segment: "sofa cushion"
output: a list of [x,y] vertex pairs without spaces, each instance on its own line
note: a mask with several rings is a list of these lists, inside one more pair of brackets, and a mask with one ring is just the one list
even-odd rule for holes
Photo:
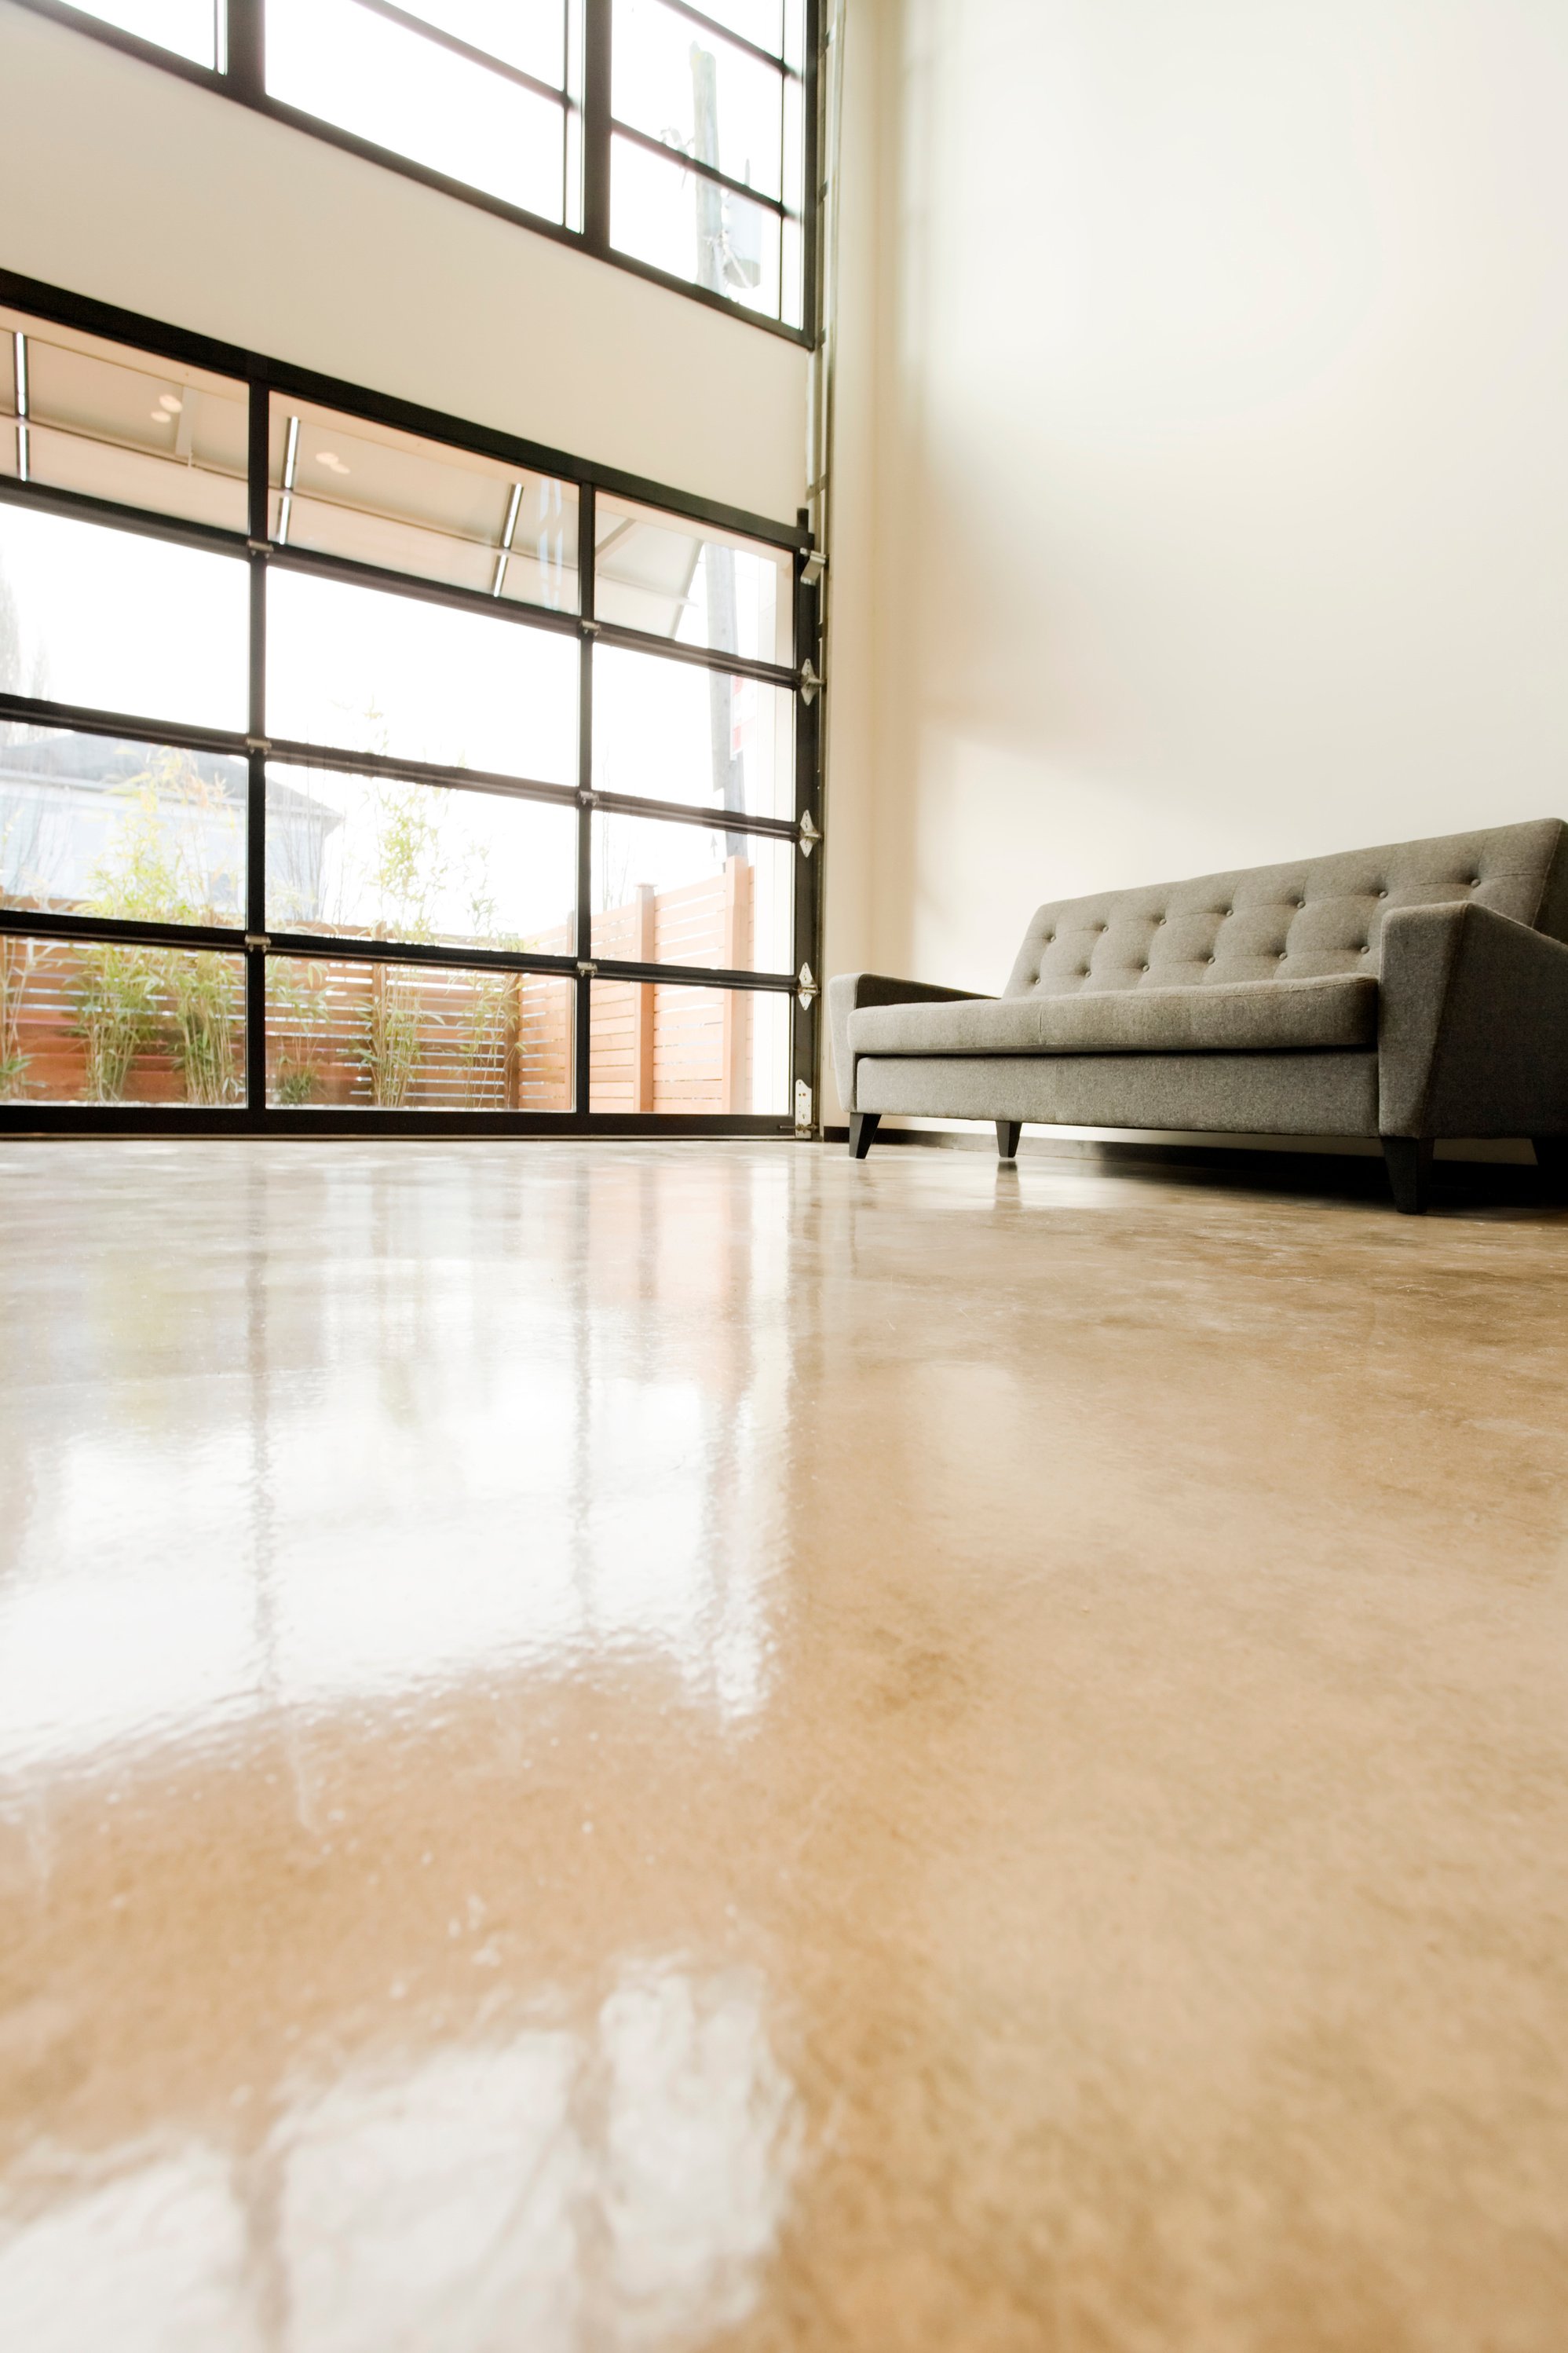
[[1377,1041],[1378,988],[1375,979],[1360,974],[1322,978],[1111,990],[1064,996],[1028,996],[867,1007],[849,1016],[849,1043],[855,1054],[954,1056],[1231,1051],[1369,1048]]
[[1568,828],[1552,818],[1051,902],[1033,916],[1005,992],[1010,997],[1291,980],[1380,971],[1383,920],[1394,909],[1432,904],[1474,903],[1568,941]]

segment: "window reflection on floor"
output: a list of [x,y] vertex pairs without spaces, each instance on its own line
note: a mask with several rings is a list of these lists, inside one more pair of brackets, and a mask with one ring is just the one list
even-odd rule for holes
[[741,1968],[701,1974],[668,1963],[626,1966],[596,2014],[579,2026],[543,2023],[506,2041],[458,2042],[394,2063],[351,2067],[321,2088],[306,2074],[280,2090],[269,2115],[235,2117],[230,2142],[116,2148],[90,2164],[41,2164],[0,2199],[0,2340],[42,2353],[112,2344],[123,2353],[251,2353],[274,2343],[353,2353],[439,2346],[447,2353],[515,2345],[540,2353],[686,2343],[742,2323],[754,2304],[788,2198],[797,2149],[796,2099],[770,2047],[763,1982]]
[[[13,1507],[0,1533],[0,1770],[80,1757],[118,1744],[212,1736],[259,1713],[445,1683],[498,1667],[590,1680],[601,1663],[646,1656],[674,1667],[689,1699],[730,1717],[754,1712],[766,1697],[768,1590],[789,1364],[781,1315],[788,1258],[771,1208],[788,1170],[757,1160],[742,1186],[720,1169],[690,1216],[673,1220],[646,1166],[606,1160],[581,1186],[520,1180],[511,1163],[465,1145],[466,1185],[421,1186],[350,1148],[282,1145],[269,1164],[229,1162],[250,1203],[208,1236],[219,1255],[163,1224],[156,1177],[163,1147],[140,1145],[142,1196],[117,1195],[121,1229],[82,1259],[68,1310],[14,1332],[10,1364],[30,1373],[0,1440]],[[710,1335],[695,1372],[686,1320],[696,1314]]]

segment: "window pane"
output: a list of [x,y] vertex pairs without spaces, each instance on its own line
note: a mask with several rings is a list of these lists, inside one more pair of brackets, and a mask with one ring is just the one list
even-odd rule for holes
[[564,0],[398,0],[404,11],[557,88],[564,86]]
[[594,784],[601,791],[735,809],[752,816],[793,817],[793,693],[758,681],[617,647],[601,646],[595,655]]
[[85,13],[209,68],[216,67],[214,0],[74,0]]
[[135,715],[242,731],[247,712],[248,578],[245,560],[169,544],[126,531],[5,504],[0,506],[0,690]]
[[267,0],[267,87],[269,94],[369,141],[550,220],[562,221],[563,206],[563,114],[556,103],[348,0]]
[[314,549],[519,602],[575,611],[578,603],[577,496],[575,487],[467,451],[317,406],[273,396],[269,434],[269,534],[280,543]]
[[90,914],[132,920],[236,925],[245,921],[247,768],[243,760],[60,731],[30,730],[0,721],[0,906],[20,910]]
[[599,811],[593,820],[594,894],[591,950],[596,958],[787,973],[792,967],[791,892],[794,844],[780,839]]
[[782,74],[656,0],[615,0],[612,111],[617,120],[772,197],[782,195]]
[[575,782],[578,652],[575,639],[563,635],[272,566],[268,586],[268,732],[279,738],[504,773],[551,783]]
[[604,1113],[784,1114],[789,1096],[789,997],[780,993],[599,981],[591,985],[590,1110]]
[[611,243],[618,250],[674,275],[721,293],[740,305],[775,318],[779,313],[780,216],[682,168],[679,159],[665,159],[618,137],[612,142]]
[[9,1102],[219,1105],[244,1101],[244,961],[240,955],[96,942],[37,940],[0,935],[0,1098]]
[[267,808],[267,923],[278,929],[565,955],[575,954],[576,812],[573,807],[378,776],[352,776],[279,765],[268,772]]
[[789,554],[602,494],[595,504],[595,612],[597,618],[722,653],[788,667],[792,659],[793,563]]
[[247,525],[247,391],[239,383],[33,320],[19,312],[0,308],[0,414],[16,418],[21,386],[26,384],[27,422],[0,432],[0,473],[244,533]]
[[278,955],[267,959],[268,1101],[276,1106],[396,1110],[569,1110],[572,1106],[574,982],[555,976],[437,968]]
[[[784,9],[781,0],[692,0],[706,17],[776,55],[780,54]],[[791,0],[792,6],[799,5],[799,0]]]

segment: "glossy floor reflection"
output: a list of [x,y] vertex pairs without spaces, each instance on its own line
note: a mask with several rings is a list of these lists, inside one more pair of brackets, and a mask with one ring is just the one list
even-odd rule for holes
[[1555,2353],[1568,2339],[1568,1216],[1522,1208],[1398,1220],[1384,1206],[946,1154],[767,1145],[145,1143],[0,1146],[0,2344],[42,2353],[660,2353],[668,2347],[868,2353]]

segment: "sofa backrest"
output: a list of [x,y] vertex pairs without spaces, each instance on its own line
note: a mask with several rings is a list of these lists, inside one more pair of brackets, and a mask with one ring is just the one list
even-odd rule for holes
[[1382,920],[1392,908],[1472,900],[1559,939],[1568,939],[1568,826],[1553,818],[1105,893],[1042,906],[1032,919],[1004,994],[1012,997],[1379,972]]

